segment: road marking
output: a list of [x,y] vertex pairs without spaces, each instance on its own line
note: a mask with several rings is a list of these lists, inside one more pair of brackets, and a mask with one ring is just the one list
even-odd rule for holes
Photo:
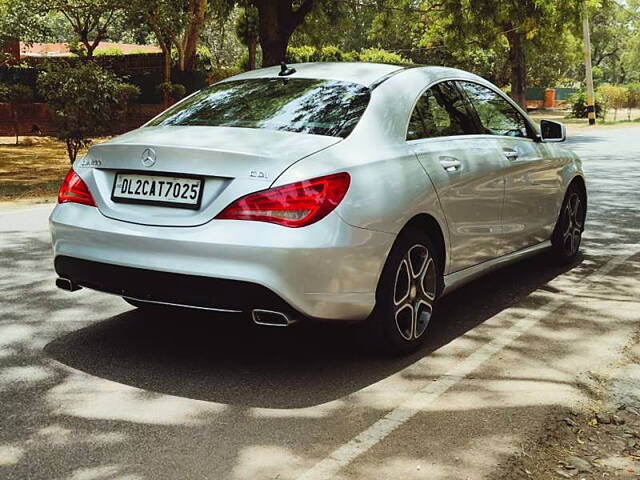
[[[496,353],[507,346],[542,320],[569,301],[564,296],[560,296],[539,309],[531,312],[527,318],[520,320],[507,329],[501,336],[485,344],[447,373],[430,382],[407,400],[345,444],[339,447],[301,476],[297,480],[324,480],[336,478],[337,472],[365,453],[425,408],[448,390],[466,377]],[[586,289],[586,283],[596,283],[618,266],[636,254],[637,252],[614,258],[584,278],[582,288]]]

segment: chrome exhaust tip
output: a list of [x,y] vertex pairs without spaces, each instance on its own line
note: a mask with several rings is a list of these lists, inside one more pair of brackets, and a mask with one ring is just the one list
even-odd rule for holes
[[57,278],[55,283],[58,288],[71,292],[73,292],[81,289],[82,287],[79,286],[70,280],[65,278]]
[[263,326],[286,327],[296,323],[296,320],[281,312],[271,311],[270,310],[254,309],[252,312],[252,319],[255,324]]

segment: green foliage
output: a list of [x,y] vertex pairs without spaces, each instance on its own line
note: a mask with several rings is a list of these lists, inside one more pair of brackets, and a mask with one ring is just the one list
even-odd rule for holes
[[617,114],[618,110],[626,109],[627,116],[627,120],[631,120],[631,116],[632,110],[640,107],[640,84],[637,83],[624,86],[608,85],[609,84],[602,85],[597,89],[598,94],[602,97],[607,109],[613,109],[614,113],[613,121],[617,121]]
[[259,37],[259,16],[257,8],[249,6],[240,10],[239,14],[236,20],[235,28],[235,32],[240,41],[247,47],[252,41],[257,41]]
[[94,62],[85,62],[73,66],[58,62],[48,64],[37,80],[38,89],[47,101],[49,106],[54,112],[60,127],[58,138],[65,141],[70,162],[74,161],[80,149],[90,144],[92,137],[107,134],[113,127],[113,123],[117,121],[133,95],[133,89],[123,86],[121,81],[112,73],[103,69]]
[[380,48],[368,48],[360,51],[359,56],[359,61],[364,62],[396,64],[409,64],[413,63],[411,60],[403,57],[399,54],[387,51]]
[[95,52],[95,56],[118,56],[123,55],[123,53],[121,49],[117,47],[109,47],[102,49],[98,50]]
[[49,32],[45,21],[46,13],[38,1],[30,0],[0,0],[0,39],[5,38],[19,38],[24,42],[30,43],[36,41],[41,41],[46,38]]
[[[249,71],[249,56],[247,51],[242,52],[237,60],[236,64],[229,68],[238,68],[242,71]],[[260,48],[257,48],[256,53],[256,64],[258,68],[262,63],[262,52]]]
[[15,104],[32,102],[34,97],[34,92],[32,88],[26,85],[18,84],[0,84],[0,102]]
[[186,89],[183,85],[175,83],[168,82],[164,82],[158,85],[158,90],[163,97],[167,97],[176,100],[183,98],[186,92]]
[[230,67],[220,67],[213,69],[210,73],[207,78],[207,83],[212,84],[222,80],[229,77],[242,73],[246,69],[236,66]]
[[[572,95],[568,98],[568,102],[571,107],[571,117],[576,118],[587,118],[588,116],[586,92],[582,90]],[[604,118],[606,114],[606,104],[600,94],[596,93],[595,100],[595,110],[597,118]]]
[[318,55],[317,48],[312,46],[306,45],[296,47],[289,47],[287,50],[287,59],[288,63],[304,63],[317,61]]
[[326,62],[339,62],[344,61],[344,57],[345,55],[343,51],[337,47],[332,45],[328,45],[321,48],[319,52],[319,61]]
[[291,63],[322,62],[335,62],[350,61],[395,64],[412,64],[411,60],[393,52],[391,52],[378,48],[372,48],[364,49],[359,52],[354,51],[348,52],[344,52],[336,46],[326,46],[319,49],[315,47],[307,45],[296,47],[289,47],[287,51],[287,61]]
[[135,85],[127,83],[119,83],[116,87],[115,94],[117,101],[119,105],[127,106],[135,102],[140,95],[141,91],[139,87]]

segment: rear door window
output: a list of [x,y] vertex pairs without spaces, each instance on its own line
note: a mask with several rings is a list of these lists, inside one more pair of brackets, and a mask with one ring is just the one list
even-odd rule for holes
[[471,104],[477,113],[484,134],[507,136],[524,138],[529,136],[529,132],[528,123],[518,110],[499,94],[484,86],[475,83],[460,81],[458,83],[468,97]]
[[368,105],[370,98],[370,89],[362,85],[342,81],[288,78],[284,79],[262,78],[218,83],[197,93],[163,113],[148,125],[153,126],[180,125],[238,127],[288,131],[330,136],[345,137],[354,129]]
[[410,118],[407,136],[407,140],[463,135],[477,133],[475,123],[465,100],[453,83],[449,82],[442,82],[428,89],[419,99]]

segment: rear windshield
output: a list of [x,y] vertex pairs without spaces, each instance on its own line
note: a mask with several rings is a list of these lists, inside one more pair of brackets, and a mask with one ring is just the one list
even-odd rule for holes
[[256,79],[224,82],[208,87],[168,110],[149,124],[153,126],[218,126],[254,128],[306,133],[329,136],[346,137],[355,127],[367,106],[370,98],[370,90],[365,86],[341,81],[291,78],[279,79]]

